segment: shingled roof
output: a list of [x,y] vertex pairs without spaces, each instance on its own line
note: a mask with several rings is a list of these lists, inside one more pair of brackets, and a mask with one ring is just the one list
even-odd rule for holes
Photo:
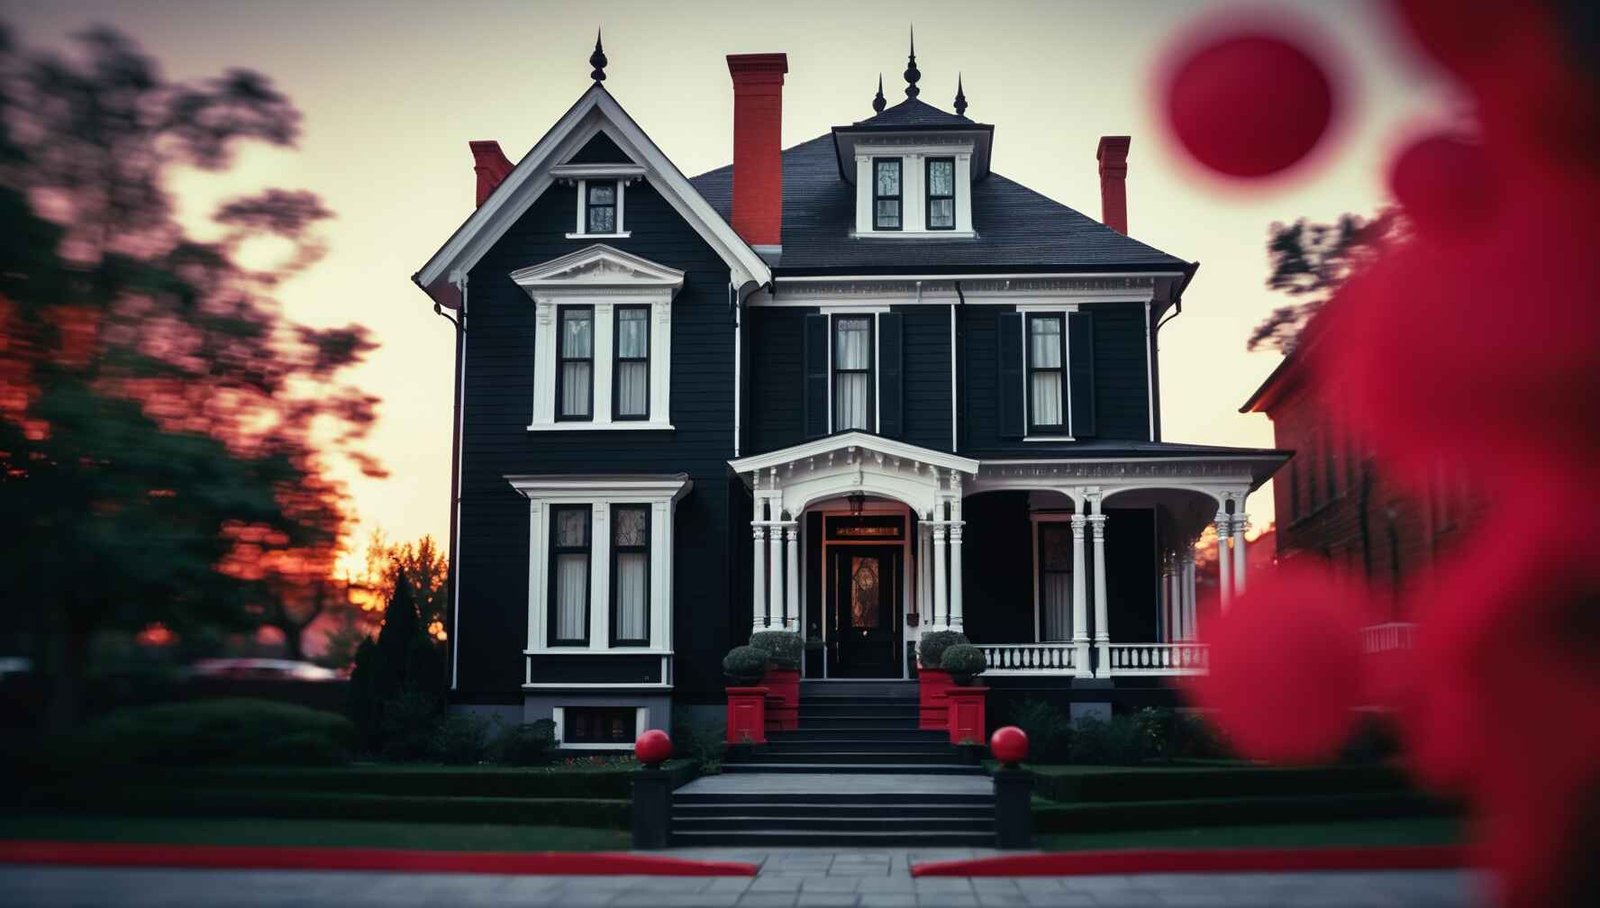
[[934,127],[951,127],[980,128],[978,123],[966,117],[947,112],[914,98],[908,99],[848,128],[869,127],[875,128]]
[[[782,151],[783,185],[782,254],[774,272],[793,275],[991,272],[1113,271],[1162,271],[1189,270],[1186,262],[1108,228],[1096,220],[993,172],[972,185],[972,209],[976,238],[926,239],[864,239],[852,237],[855,221],[855,188],[840,177],[832,132]],[[730,165],[691,178],[690,182],[724,218],[732,218],[732,169]],[[865,122],[876,126],[883,117],[940,118],[940,122],[984,128],[912,98]]]

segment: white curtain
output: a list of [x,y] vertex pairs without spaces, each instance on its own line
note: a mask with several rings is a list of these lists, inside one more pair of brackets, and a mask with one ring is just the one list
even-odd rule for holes
[[648,416],[647,390],[648,386],[648,364],[641,362],[623,362],[618,364],[617,383],[618,416],[631,417],[639,417]]
[[1050,426],[1063,425],[1062,392],[1061,320],[1057,318],[1032,318],[1029,322],[1029,365],[1031,370],[1057,370],[1053,371],[1033,371],[1031,377],[1031,421],[1033,425]]
[[1065,641],[1071,639],[1070,587],[1071,573],[1046,572],[1043,576],[1041,595],[1041,604],[1044,616],[1044,640],[1049,641]]
[[587,636],[588,588],[588,555],[580,553],[558,555],[556,565],[556,591],[557,607],[555,640],[583,640]]
[[617,394],[618,416],[648,416],[647,390],[649,366],[648,334],[650,310],[641,308],[618,309],[617,322]]
[[871,334],[869,319],[861,318],[846,318],[837,320],[835,334],[834,367],[836,371],[836,395],[834,419],[834,431],[853,429],[871,430],[868,420],[871,389],[870,374],[871,356],[870,346]]
[[1059,372],[1034,373],[1032,380],[1032,424],[1038,426],[1058,426],[1063,424],[1061,404],[1061,377]]
[[561,358],[580,361],[562,362],[560,414],[564,416],[590,416],[593,344],[593,312],[585,310],[563,312],[561,338]]
[[616,582],[617,624],[613,634],[620,640],[642,640],[647,638],[647,591],[649,575],[649,557],[646,552],[618,553],[617,559]]

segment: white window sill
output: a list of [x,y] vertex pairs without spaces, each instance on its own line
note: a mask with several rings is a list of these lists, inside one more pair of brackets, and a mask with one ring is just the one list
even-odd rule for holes
[[675,427],[669,423],[650,421],[629,421],[602,423],[570,421],[548,423],[535,423],[527,426],[527,432],[579,432],[602,431],[674,431]]
[[1022,441],[1027,442],[1052,443],[1069,442],[1075,442],[1075,438],[1068,436],[1025,436]]
[[572,647],[546,647],[523,650],[525,656],[552,655],[621,655],[662,657],[674,655],[672,650],[643,647],[588,648],[574,646]]
[[599,234],[583,233],[569,233],[565,234],[567,239],[608,239],[629,238],[632,233],[628,231],[623,232]]
[[629,751],[635,746],[631,743],[600,743],[582,744],[568,743],[563,741],[557,745],[560,750],[569,751]]
[[976,231],[968,230],[885,230],[881,231],[852,231],[851,237],[861,239],[932,239],[947,238],[970,239],[977,237]]

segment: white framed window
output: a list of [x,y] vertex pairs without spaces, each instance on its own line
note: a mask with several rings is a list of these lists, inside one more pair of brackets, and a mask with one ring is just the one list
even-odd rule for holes
[[529,501],[529,534],[528,633],[525,654],[598,653],[666,655],[671,653],[673,528],[676,503],[693,488],[686,474],[662,476],[509,475],[506,480]]
[[902,141],[879,144],[857,143],[855,156],[856,210],[854,237],[892,239],[971,238],[976,236],[972,213],[971,194],[973,146],[969,143],[941,144],[935,141],[909,142]]
[[1022,337],[1024,389],[1025,441],[1072,441],[1072,409],[1070,367],[1069,318],[1078,310],[1076,304],[1029,303],[1016,305],[1022,317]]
[[625,229],[625,197],[629,179],[588,178],[576,180],[577,196],[575,230],[565,236],[569,239],[626,238],[631,236],[631,232]]
[[552,708],[552,717],[555,727],[555,738],[561,748],[568,750],[631,750],[637,738],[647,730],[648,708],[624,703],[616,706],[602,705],[576,705],[560,706]]
[[683,273],[599,243],[553,261],[516,271],[510,276],[529,296],[535,305],[534,378],[529,431],[670,430],[670,346],[673,298],[682,285]]
[[832,423],[834,432],[853,430],[876,431],[875,408],[876,388],[874,362],[875,315],[870,314],[835,315],[832,320]]

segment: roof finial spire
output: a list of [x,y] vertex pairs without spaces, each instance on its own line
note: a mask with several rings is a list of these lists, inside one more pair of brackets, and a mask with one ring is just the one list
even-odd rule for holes
[[907,83],[905,91],[908,98],[916,99],[920,91],[916,83],[920,80],[921,74],[916,64],[914,40],[914,24],[910,33],[910,50],[908,58],[908,66],[903,75]]
[[603,49],[601,38],[601,31],[597,27],[597,37],[594,51],[588,61],[593,68],[590,78],[597,83],[603,82],[607,77],[604,71],[608,61]]
[[958,71],[958,88],[954,103],[954,107],[955,111],[958,116],[964,116],[966,110],[968,106],[966,98],[963,90],[961,74]]
[[886,100],[883,91],[883,78],[881,72],[878,81],[878,89],[871,105],[875,113],[882,113],[886,105]]

